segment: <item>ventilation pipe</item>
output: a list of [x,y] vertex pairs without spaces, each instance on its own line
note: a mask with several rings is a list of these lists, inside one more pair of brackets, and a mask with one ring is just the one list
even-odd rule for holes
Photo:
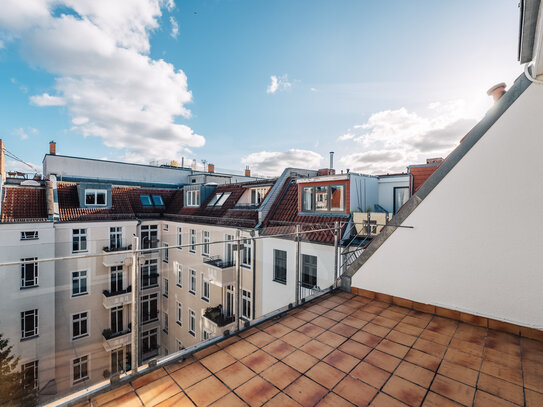
[[0,171],[1,177],[0,182],[4,182],[6,180],[5,163],[5,147],[2,139],[0,139]]
[[330,158],[329,169],[333,169],[334,168],[333,163],[334,153],[333,151],[328,154],[330,154]]

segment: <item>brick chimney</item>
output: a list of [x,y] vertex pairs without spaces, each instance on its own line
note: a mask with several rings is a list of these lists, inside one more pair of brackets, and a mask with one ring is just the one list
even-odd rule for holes
[[49,146],[49,153],[52,155],[56,155],[56,142],[54,141],[50,141]]
[[209,163],[208,166],[207,170],[209,173],[213,173],[215,172],[215,168],[214,164]]
[[246,177],[250,177],[251,175],[251,171],[249,167],[250,166],[246,166],[244,173],[244,174]]
[[5,149],[4,144],[2,139],[0,139],[0,166],[1,182],[5,181],[6,177],[5,166]]
[[505,87],[506,89],[506,83],[505,85],[504,81],[493,86],[487,91],[487,95],[493,97],[494,102],[497,102],[506,92]]

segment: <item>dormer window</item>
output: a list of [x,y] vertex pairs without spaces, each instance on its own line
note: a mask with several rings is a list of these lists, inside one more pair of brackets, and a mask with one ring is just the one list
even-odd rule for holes
[[301,208],[303,212],[341,212],[345,210],[345,184],[337,184],[335,185],[327,185],[309,186],[301,188],[301,199],[302,203]]
[[85,205],[106,206],[107,204],[107,190],[88,189],[86,190],[85,191]]
[[251,205],[260,205],[267,193],[269,189],[269,187],[265,187],[261,188],[255,188],[251,189]]
[[185,196],[185,207],[199,207],[200,205],[200,191],[199,189],[197,190],[190,190],[186,191]]
[[153,205],[152,202],[150,195],[140,195],[140,199],[143,206],[151,206]]
[[161,195],[152,195],[152,200],[154,205],[157,206],[164,206],[164,203]]

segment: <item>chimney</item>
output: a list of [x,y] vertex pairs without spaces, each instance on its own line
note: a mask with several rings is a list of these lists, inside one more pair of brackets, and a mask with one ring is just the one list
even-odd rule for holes
[[250,177],[251,176],[251,172],[249,166],[246,166],[244,173],[244,174],[246,177]]
[[52,155],[56,155],[56,142],[54,141],[50,141],[49,146],[49,153]]
[[437,157],[439,158],[430,158],[426,159],[426,164],[440,164],[445,160],[441,157]]
[[487,95],[493,97],[494,102],[497,102],[506,92],[505,87],[506,89],[506,83],[505,85],[504,81],[493,86],[487,91]]
[[214,164],[209,163],[208,166],[207,170],[209,173],[213,173],[215,172],[215,168]]
[[1,177],[0,182],[1,182],[5,181],[6,177],[5,166],[5,149],[4,144],[2,139],[0,139],[0,171]]
[[333,169],[334,168],[333,163],[334,153],[333,151],[329,153],[330,155],[330,160],[329,169]]

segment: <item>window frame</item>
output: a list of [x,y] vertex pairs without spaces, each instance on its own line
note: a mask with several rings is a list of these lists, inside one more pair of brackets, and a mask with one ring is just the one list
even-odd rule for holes
[[145,207],[149,207],[153,206],[153,202],[150,194],[140,194],[140,201],[142,206]]
[[[308,289],[312,289],[313,287],[318,286],[318,257],[313,255],[303,254],[302,253],[301,270],[301,277],[300,282],[301,286]],[[315,284],[310,286],[307,282],[304,282],[304,276],[308,276],[310,278],[315,280]],[[315,270],[314,276],[305,272],[307,267],[313,268],[314,265],[314,272]],[[311,258],[315,258],[315,264],[308,263],[307,264],[305,260]]]
[[[72,253],[80,253],[88,251],[88,236],[86,228],[80,228],[78,229],[72,229]],[[77,241],[77,249],[75,248]]]
[[[287,283],[288,277],[287,275],[288,265],[287,261],[288,257],[288,253],[286,250],[274,249],[273,260],[273,281],[282,284],[286,285]],[[283,265],[278,265],[278,261],[276,260],[281,260],[282,262],[282,259],[278,259],[277,255],[280,253],[284,253],[284,280],[280,278],[278,278],[278,272],[277,274],[278,267],[280,267]]]
[[153,206],[165,206],[164,201],[161,195],[156,194],[152,194],[151,197],[152,202]]
[[176,323],[180,326],[184,325],[183,324],[182,319],[182,314],[183,306],[181,302],[177,301],[176,302]]
[[[25,340],[37,337],[39,336],[39,309],[35,308],[35,309],[28,310],[20,312],[21,320],[21,340]],[[26,327],[26,322],[27,312],[30,319],[33,314],[32,322],[33,326],[32,331]]]
[[[39,286],[39,262],[34,262],[36,263],[21,264],[21,282],[20,289],[34,288]],[[38,257],[32,257],[30,258],[25,258],[21,259],[22,263],[24,261],[38,260]],[[27,274],[32,267],[32,278],[30,279],[27,278]],[[32,280],[32,283],[27,283]]]
[[177,227],[177,245],[179,250],[183,249],[182,248],[183,240],[183,236],[182,232],[183,228],[181,227]]
[[[78,384],[87,380],[89,380],[90,376],[90,355],[83,355],[79,357],[72,359],[72,385]],[[75,373],[75,368],[78,366],[80,376],[76,380]],[[85,370],[86,375],[81,377],[81,374]],[[86,366],[83,371],[82,366]]]
[[190,294],[196,295],[197,285],[197,274],[196,270],[192,269],[189,269],[190,273],[189,274],[190,278],[189,283],[189,290],[188,290]]
[[[403,186],[399,187],[393,187],[393,215],[397,213],[402,206],[410,199],[409,192],[409,186]],[[396,202],[396,196],[397,190],[407,190],[407,200],[399,207],[397,207]]]
[[163,242],[163,246],[162,253],[163,254],[162,259],[163,262],[168,263],[169,261],[169,247],[168,243]]
[[250,290],[242,289],[242,302],[241,319],[248,321],[252,319],[252,293]]
[[34,240],[38,240],[39,238],[39,231],[37,230],[33,230],[35,231],[21,231],[20,234],[20,239],[21,241]]
[[176,278],[176,285],[181,288],[183,287],[183,267],[181,263],[177,263]]
[[[25,363],[21,364],[21,369],[23,388],[26,390],[30,389],[35,390],[39,390],[39,360],[38,359]],[[31,386],[27,385],[28,380],[27,375],[29,370],[32,370],[31,374],[32,384]]]
[[[157,321],[159,318],[158,293],[154,293],[141,296],[140,305],[141,305],[140,314],[141,325],[152,322]],[[143,311],[147,311],[148,318],[144,319],[145,312]],[[154,310],[155,314],[153,314],[153,303],[156,305]]]
[[[87,311],[82,311],[78,313],[71,314],[70,323],[71,321],[71,341],[77,340],[86,337],[90,336],[90,310],[85,310]],[[74,327],[77,322],[79,326],[79,334],[75,336]],[[84,322],[85,324],[85,331],[86,332],[82,333],[82,328]],[[77,320],[76,317],[80,317]]]
[[168,298],[169,292],[169,282],[168,278],[163,277],[163,290],[162,295],[167,298]]
[[116,226],[114,227],[110,227],[109,230],[109,248],[110,250],[119,249],[123,248],[123,227],[121,226]]
[[202,241],[201,252],[202,256],[209,257],[210,255],[210,232],[208,231],[202,231]]
[[[89,277],[88,270],[78,270],[76,271],[72,271],[71,276],[72,276],[71,281],[71,297],[73,298],[78,297],[89,294]],[[74,283],[77,279],[78,283],[77,285],[79,289],[79,292],[77,293],[74,292]],[[84,280],[85,282],[85,291],[81,291],[81,286],[82,286],[81,282]],[[81,273],[85,273],[83,278],[81,274]],[[78,273],[78,276],[75,276],[76,273]]]
[[198,189],[193,189],[185,191],[185,202],[184,206],[187,207],[200,207],[201,202],[200,198],[201,198],[200,190]]
[[[347,209],[346,201],[347,187],[347,183],[343,182],[337,182],[339,183],[323,184],[317,184],[309,185],[301,184],[300,191],[301,212],[312,213],[316,212],[321,213],[345,213]],[[342,187],[342,197],[341,201],[343,205],[343,209],[332,209],[332,196],[331,191],[332,187]],[[321,208],[317,209],[316,205],[317,201],[317,188],[322,188],[326,188],[326,198],[327,204],[326,209]],[[306,203],[307,203],[305,192],[305,190],[310,190],[310,200],[311,198],[310,207],[312,209],[307,209]]]
[[[158,259],[147,259],[144,264],[140,266],[140,280],[141,278],[140,285],[142,290],[145,289],[154,288],[158,286],[159,282]],[[155,272],[152,271],[156,268]]]
[[188,311],[189,316],[189,320],[188,333],[193,336],[195,337],[196,335],[196,312],[189,308]]
[[252,264],[252,243],[251,239],[242,239],[240,243],[244,246],[241,252],[241,266],[249,268],[251,268]]
[[197,236],[196,229],[190,229],[190,233],[189,237],[190,239],[190,243],[189,252],[192,253],[196,253]]
[[204,301],[209,303],[210,299],[210,280],[204,277],[204,273],[201,273],[201,299]]
[[[108,203],[108,200],[107,189],[100,189],[92,188],[90,189],[85,189],[85,206],[93,206],[106,207]],[[104,203],[98,203],[98,195],[104,194]],[[91,196],[94,196],[94,203],[87,203],[87,198]]]

